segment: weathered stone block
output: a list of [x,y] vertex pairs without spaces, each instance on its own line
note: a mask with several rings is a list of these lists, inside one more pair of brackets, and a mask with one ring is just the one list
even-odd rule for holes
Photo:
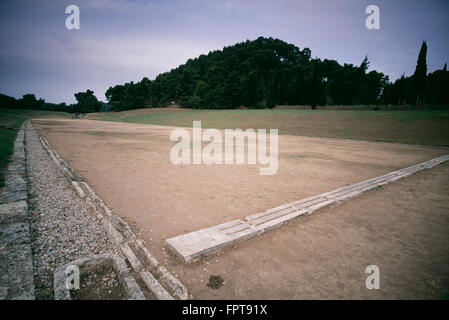
[[21,173],[25,172],[25,162],[23,161],[13,161],[8,165],[7,170],[9,172],[21,172]]
[[27,183],[23,176],[20,174],[9,174],[6,176],[5,183],[5,190],[14,192],[15,191],[27,191]]
[[174,300],[174,299],[160,283],[154,277],[151,273],[146,271],[143,271],[139,273],[139,274],[141,278],[144,282],[151,293],[159,300]]
[[23,200],[27,200],[27,191],[12,191],[4,190],[0,195],[0,203],[9,203]]
[[13,224],[8,224],[0,226],[0,247],[7,246],[11,246],[13,245],[30,243],[30,239],[29,226],[27,223],[11,223]]
[[26,223],[28,220],[28,206],[26,200],[4,204],[0,204],[0,225],[8,223],[20,223],[18,222]]

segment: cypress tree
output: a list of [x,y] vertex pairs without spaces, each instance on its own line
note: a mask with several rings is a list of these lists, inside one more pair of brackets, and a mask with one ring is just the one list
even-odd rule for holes
[[422,103],[424,95],[425,85],[427,70],[426,58],[427,52],[427,46],[426,41],[423,41],[419,54],[416,68],[415,72],[413,76],[416,95],[416,104]]
[[319,102],[319,98],[318,77],[318,59],[314,59],[313,70],[312,80],[311,97],[311,109],[314,110],[316,109]]

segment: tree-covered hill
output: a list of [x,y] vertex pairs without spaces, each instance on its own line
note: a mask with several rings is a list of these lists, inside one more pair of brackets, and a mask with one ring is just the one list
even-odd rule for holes
[[233,108],[243,106],[254,108],[273,107],[277,104],[303,105],[332,104],[372,104],[377,102],[380,94],[389,79],[384,74],[374,71],[367,73],[369,63],[366,57],[359,67],[349,64],[342,65],[333,60],[312,59],[311,49],[305,48],[301,50],[296,46],[277,39],[261,37],[253,41],[242,42],[189,60],[184,64],[168,72],[159,75],[152,82],[146,78],[136,84],[130,83],[109,88],[105,95],[115,110],[119,110],[143,107],[144,105],[161,106],[174,101],[184,107],[201,108]]

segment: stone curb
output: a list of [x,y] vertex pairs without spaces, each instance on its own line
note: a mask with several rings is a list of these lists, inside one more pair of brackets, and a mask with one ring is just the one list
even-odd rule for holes
[[341,203],[369,191],[390,183],[424,169],[431,168],[441,163],[449,160],[449,155],[445,155],[422,163],[392,172],[367,180],[304,199],[285,204],[265,211],[248,216],[242,219],[233,220],[222,224],[206,228],[196,231],[176,236],[166,240],[167,247],[179,258],[185,263],[190,263],[215,252],[223,248],[254,237],[273,229],[294,221],[304,215],[309,215],[317,210],[327,206]]
[[140,271],[139,275],[153,295],[159,300],[174,300],[173,296],[166,290],[150,272],[146,271]]
[[99,255],[94,255],[87,257],[78,259],[57,268],[54,273],[54,300],[71,300],[70,290],[67,288],[66,281],[68,275],[66,272],[69,266],[75,266],[79,269],[81,274],[86,265],[90,264],[90,268],[94,268],[103,265],[112,265],[112,266],[118,277],[120,283],[126,292],[129,300],[146,300],[144,295],[134,278],[131,277],[130,273],[125,261],[121,257],[109,254],[103,254]]
[[23,122],[18,131],[14,144],[13,154],[5,172],[5,186],[0,192],[0,261],[1,265],[0,284],[0,300],[35,300],[34,276],[31,243],[29,213],[28,188],[26,166],[25,139],[25,128],[28,124],[28,120]]
[[[98,218],[112,243],[123,252],[134,271],[138,274],[149,290],[157,299],[168,300],[173,300],[174,296],[181,300],[193,299],[183,284],[166,270],[149,251],[143,244],[142,240],[138,239],[129,226],[128,223],[118,216],[112,214],[112,212],[95,192],[71,166],[64,160],[59,155],[51,146],[47,139],[39,134],[39,138],[44,148],[69,181],[76,193],[82,198],[95,210]],[[150,269],[148,272],[146,266]]]

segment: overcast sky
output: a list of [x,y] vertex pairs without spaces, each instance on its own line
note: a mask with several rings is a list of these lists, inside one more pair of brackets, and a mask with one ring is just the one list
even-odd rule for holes
[[[189,59],[248,39],[253,40],[260,36],[278,38],[301,48],[310,47],[313,57],[334,59],[341,63],[360,64],[366,54],[371,62],[371,68],[389,75],[393,80],[403,75],[413,74],[422,40],[426,40],[428,45],[427,63],[429,72],[442,68],[445,62],[449,62],[449,0],[416,1],[412,0],[275,0],[225,0],[221,1],[205,0],[68,0],[0,0],[0,92],[20,98],[24,93],[33,93],[49,102],[75,102],[73,93],[92,89],[99,100],[105,100],[104,93],[109,86],[131,81],[139,81],[145,76],[152,79],[161,72],[169,71]],[[65,26],[66,14],[65,9],[70,3],[80,7],[81,30],[67,30]],[[380,8],[380,30],[368,30],[365,26],[365,8],[372,3]]]

